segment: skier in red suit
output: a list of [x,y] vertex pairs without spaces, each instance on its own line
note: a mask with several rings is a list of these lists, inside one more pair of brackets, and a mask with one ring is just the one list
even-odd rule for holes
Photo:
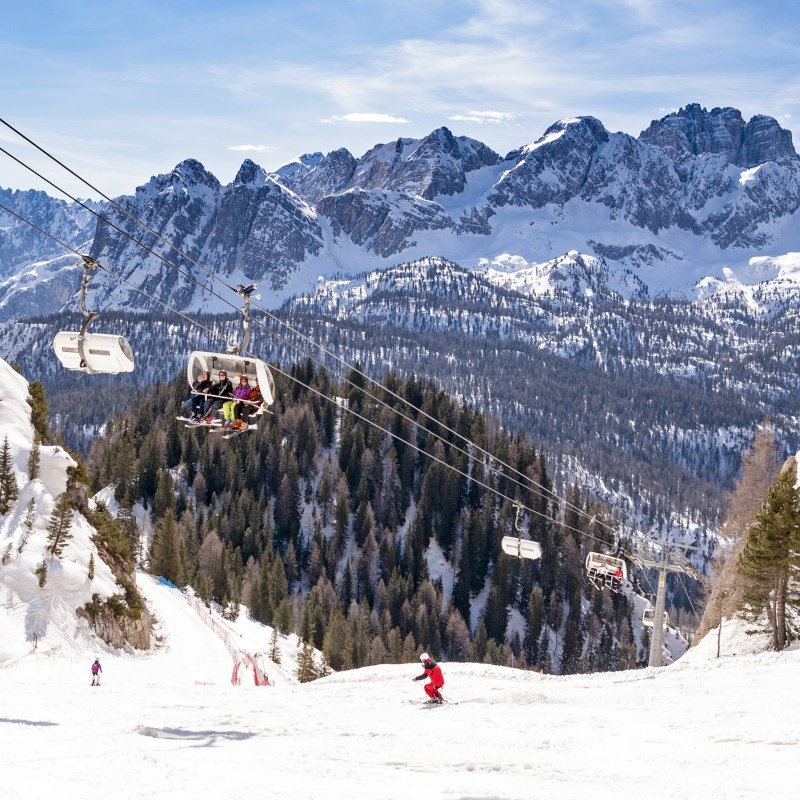
[[434,703],[443,703],[444,699],[439,691],[444,685],[444,678],[440,667],[430,656],[427,652],[423,652],[420,656],[420,660],[423,666],[424,672],[420,675],[414,678],[415,681],[423,680],[427,677],[431,681],[424,686],[425,691],[429,698],[427,702]]

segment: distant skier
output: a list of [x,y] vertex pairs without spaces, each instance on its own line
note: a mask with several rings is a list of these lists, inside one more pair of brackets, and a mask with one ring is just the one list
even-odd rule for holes
[[423,680],[428,677],[431,681],[424,686],[425,691],[428,696],[428,703],[443,703],[444,699],[439,690],[444,686],[444,678],[440,667],[430,656],[427,652],[423,652],[419,657],[423,666],[424,672],[412,680],[416,681]]
[[93,676],[92,681],[92,686],[100,686],[100,677],[102,672],[102,668],[100,664],[99,659],[96,658],[92,665],[91,670]]

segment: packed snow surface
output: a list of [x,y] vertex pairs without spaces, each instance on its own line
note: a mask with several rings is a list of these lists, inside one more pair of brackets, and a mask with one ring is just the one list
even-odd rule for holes
[[[800,675],[800,652],[753,653],[753,643],[731,622],[722,629],[722,657],[717,659],[715,634],[670,667],[629,672],[560,677],[476,664],[443,664],[449,705],[424,706],[422,684],[410,681],[421,670],[414,664],[373,667],[333,675],[307,685],[274,676],[271,686],[258,687],[245,675],[240,686],[231,685],[232,663],[230,653],[179,592],[140,574],[139,584],[158,620],[159,645],[148,654],[95,652],[78,636],[75,646],[44,655],[41,648],[0,670],[0,747],[4,798],[36,798],[245,798],[493,798],[641,798],[795,798],[800,777],[800,701],[796,689]],[[242,617],[228,626],[252,648],[257,625]],[[102,686],[91,687],[90,665],[97,654],[103,665]],[[289,640],[281,636],[280,646],[290,653]]]

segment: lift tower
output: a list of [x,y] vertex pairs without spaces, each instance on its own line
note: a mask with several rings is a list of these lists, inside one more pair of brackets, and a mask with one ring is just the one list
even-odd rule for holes
[[658,570],[659,574],[648,666],[660,668],[664,641],[664,619],[666,592],[666,576],[668,572],[681,572],[696,578],[700,577],[697,570],[686,557],[688,551],[700,549],[698,547],[686,545],[664,540],[646,540],[641,550],[632,555],[632,561],[640,568],[652,568]]

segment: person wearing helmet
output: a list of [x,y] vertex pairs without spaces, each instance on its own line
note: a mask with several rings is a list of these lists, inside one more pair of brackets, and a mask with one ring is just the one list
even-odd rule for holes
[[92,681],[92,686],[100,686],[100,676],[102,672],[102,669],[98,658],[97,657],[92,665],[91,670],[93,676]]
[[185,402],[191,406],[191,413],[190,420],[194,421],[198,421],[202,418],[202,414],[206,398],[206,394],[211,390],[213,383],[210,369],[200,373],[198,377],[192,384],[192,396]]
[[424,673],[412,679],[417,681],[429,678],[430,682],[424,686],[425,691],[428,696],[428,703],[443,703],[444,699],[439,690],[444,686],[444,678],[440,667],[430,656],[427,652],[423,652],[419,657],[423,667]]
[[235,419],[235,407],[241,405],[241,401],[245,399],[251,390],[248,377],[244,374],[239,376],[239,383],[233,390],[232,399],[225,401],[222,405],[223,415],[225,421],[223,427],[228,429],[233,427]]
[[234,407],[234,411],[235,421],[233,427],[238,430],[242,430],[249,427],[249,418],[251,414],[256,412],[264,400],[259,385],[258,380],[256,377],[255,384],[250,390],[243,402],[237,403]]
[[203,418],[202,422],[209,425],[213,422],[220,407],[225,400],[232,396],[233,388],[225,370],[220,370],[218,374],[218,380],[212,387],[207,398],[203,414]]

